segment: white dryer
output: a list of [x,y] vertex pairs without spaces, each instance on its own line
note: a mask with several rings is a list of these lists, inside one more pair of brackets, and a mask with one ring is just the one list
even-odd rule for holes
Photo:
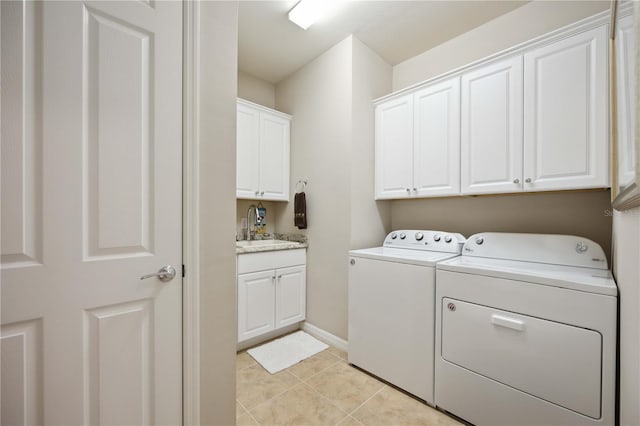
[[465,240],[461,234],[424,230],[398,230],[387,235],[382,247],[350,251],[349,289],[348,299],[349,337],[348,362],[353,364],[409,392],[431,404],[434,403],[433,392],[435,312],[435,267],[436,263],[459,255]]
[[615,425],[615,407],[617,287],[608,268],[604,252],[598,244],[585,238],[560,235],[481,233],[470,237],[464,246],[462,256],[437,265],[435,391],[436,405],[476,425]]

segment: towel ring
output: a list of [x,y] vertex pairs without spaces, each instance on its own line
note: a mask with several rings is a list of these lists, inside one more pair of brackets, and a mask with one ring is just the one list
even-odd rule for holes
[[[298,180],[296,184],[296,192],[301,192],[305,191],[308,182],[305,178],[304,180]],[[302,189],[300,190],[298,189],[300,184],[302,184]]]

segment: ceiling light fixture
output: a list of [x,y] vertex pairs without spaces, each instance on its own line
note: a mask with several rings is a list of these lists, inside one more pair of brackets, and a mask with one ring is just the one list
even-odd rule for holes
[[338,2],[335,0],[300,0],[291,10],[288,15],[290,21],[291,21],[303,29],[307,29],[334,8]]

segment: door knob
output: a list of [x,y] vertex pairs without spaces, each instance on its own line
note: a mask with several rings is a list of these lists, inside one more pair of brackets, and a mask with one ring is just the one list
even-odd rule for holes
[[146,275],[140,277],[140,280],[149,279],[147,278],[157,277],[160,281],[164,282],[168,282],[172,280],[176,275],[176,269],[170,265],[166,265],[159,269],[157,273],[150,274]]

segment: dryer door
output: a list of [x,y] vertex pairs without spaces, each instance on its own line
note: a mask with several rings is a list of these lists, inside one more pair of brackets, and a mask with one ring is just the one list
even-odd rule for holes
[[449,362],[557,405],[596,419],[601,416],[601,363],[602,341],[601,335],[595,331],[509,312],[444,297],[442,301],[442,358]]

